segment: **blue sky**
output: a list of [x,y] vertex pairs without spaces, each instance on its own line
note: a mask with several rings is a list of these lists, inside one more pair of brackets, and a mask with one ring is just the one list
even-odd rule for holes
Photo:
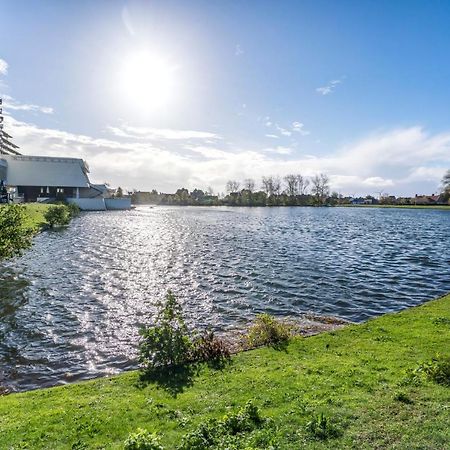
[[[382,191],[399,195],[435,192],[444,171],[450,167],[450,88],[450,2],[432,1],[282,1],[76,1],[0,1],[2,24],[0,31],[0,90],[4,97],[8,129],[24,153],[83,157],[91,166],[91,179],[132,188],[171,191],[180,186],[223,189],[227,180],[299,172],[307,176],[323,171],[330,176],[333,189],[344,194],[376,194]],[[134,74],[140,66],[132,61],[144,53],[163,65],[162,76],[152,79],[149,91]]]

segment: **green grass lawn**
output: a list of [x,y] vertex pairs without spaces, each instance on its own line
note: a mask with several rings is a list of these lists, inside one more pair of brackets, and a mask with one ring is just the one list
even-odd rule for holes
[[26,209],[27,221],[27,225],[35,229],[39,229],[46,224],[46,220],[43,218],[45,213],[51,205],[42,204],[36,203],[28,203],[24,205]]
[[[25,207],[26,217],[26,221],[25,225],[34,229],[37,231],[44,225],[47,223],[44,217],[45,212],[51,205],[36,203],[26,203],[22,205]],[[0,205],[1,207],[6,205]]]
[[[450,295],[418,307],[381,317],[360,325],[352,325],[341,330],[306,338],[294,338],[285,351],[266,348],[241,353],[233,357],[231,363],[221,370],[204,367],[176,382],[139,384],[138,371],[82,383],[0,397],[0,449],[27,448],[31,449],[122,448],[127,435],[140,427],[157,432],[166,449],[176,449],[183,436],[207,418],[220,418],[235,411],[251,399],[258,406],[263,417],[272,418],[259,429],[238,435],[236,448],[269,448],[269,441],[277,448],[286,449],[309,448],[343,448],[366,449],[378,448],[425,449],[447,449],[450,442],[450,387],[437,384],[424,378],[411,379],[407,372],[439,353],[450,356]],[[322,440],[314,437],[308,430],[307,423],[322,412],[338,431],[338,436]]]

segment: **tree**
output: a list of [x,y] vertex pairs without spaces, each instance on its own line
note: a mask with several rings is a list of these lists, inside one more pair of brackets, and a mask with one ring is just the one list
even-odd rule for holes
[[449,201],[450,203],[450,168],[444,175],[442,179],[442,193],[445,201]]
[[291,197],[298,195],[298,176],[291,174],[284,176],[284,180],[286,184],[286,194]]
[[226,189],[227,193],[234,193],[238,192],[240,187],[240,183],[238,181],[234,180],[229,180],[226,184]]
[[26,222],[25,207],[18,205],[6,205],[1,207],[0,208],[0,259],[14,257],[12,256],[20,255],[22,251],[31,245],[31,238],[33,233],[32,229],[26,226]]
[[329,179],[326,174],[320,173],[322,174],[315,175],[312,179],[312,194],[314,195],[316,203],[320,205],[324,203],[329,194]]
[[116,192],[115,196],[119,198],[122,198],[123,196],[123,191],[121,187],[119,186],[116,191]]
[[173,293],[169,290],[166,296],[166,300],[164,304],[159,304],[159,310],[157,316],[156,322],[154,326],[145,326],[140,329],[141,341],[139,347],[139,360],[146,371],[151,371],[159,367],[166,368],[185,364],[189,360],[192,343],[188,330],[183,318],[181,305],[177,300]]
[[308,187],[309,185],[309,179],[305,178],[300,174],[298,174],[297,177],[297,181],[298,191],[299,195],[305,195]]
[[262,188],[264,192],[265,192],[268,197],[272,196],[274,192],[274,181],[272,176],[263,176],[262,179]]
[[248,178],[244,180],[244,189],[245,189],[251,193],[253,193],[255,188],[255,181],[253,180],[254,179]]

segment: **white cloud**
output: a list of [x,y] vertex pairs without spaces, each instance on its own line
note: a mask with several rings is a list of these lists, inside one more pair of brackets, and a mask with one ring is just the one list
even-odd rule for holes
[[8,64],[6,61],[0,58],[0,73],[1,75],[5,75],[7,74],[9,65]]
[[277,139],[280,137],[274,134],[266,134],[265,136],[269,138]]
[[223,139],[204,139],[197,146],[188,132],[183,140],[176,131],[156,133],[159,137],[153,141],[154,131],[139,139],[131,139],[123,136],[119,139],[99,139],[58,130],[41,128],[35,125],[18,121],[9,115],[6,119],[7,129],[24,154],[79,157],[86,159],[91,169],[91,180],[101,182],[108,181],[115,185],[145,190],[154,189],[172,193],[179,186],[205,188],[210,185],[217,191],[222,191],[227,180],[253,178],[258,182],[263,175],[276,174],[282,176],[297,171],[308,177],[320,172],[325,172],[330,176],[332,189],[340,192],[359,195],[372,194],[388,188],[390,193],[398,195],[410,195],[435,192],[446,169],[450,167],[450,131],[439,134],[429,134],[420,127],[402,128],[375,133],[326,155],[295,155],[290,147],[278,146],[267,148],[240,148],[233,146]]
[[213,147],[201,146],[186,146],[185,148],[193,152],[201,154],[204,158],[211,159],[227,159],[230,157],[230,153],[217,149]]
[[340,79],[334,79],[336,80],[331,80],[327,85],[317,88],[316,87],[316,92],[317,92],[322,95],[328,95],[335,91],[336,86],[342,83],[342,80]]
[[289,155],[293,153],[292,149],[288,147],[278,146],[274,148],[268,148],[264,149],[265,152],[278,154],[281,155]]
[[23,103],[19,102],[12,97],[8,95],[3,95],[4,105],[5,110],[23,111],[32,112],[38,112],[46,114],[53,114],[54,112],[53,107],[35,105],[37,104]]
[[296,132],[297,132],[303,136],[309,135],[311,133],[305,129],[305,125],[303,123],[295,121],[295,122],[292,123],[292,130]]
[[127,138],[140,139],[148,140],[149,139],[177,140],[198,139],[222,139],[219,135],[209,132],[192,130],[164,129],[140,127],[136,127],[127,125],[123,125],[122,127],[118,127],[108,126],[107,129],[112,132],[115,136]]
[[377,176],[373,177],[369,177],[363,180],[362,182],[366,185],[372,187],[387,187],[394,186],[394,184],[393,180],[389,179],[385,179],[381,177]]
[[244,54],[244,50],[242,48],[240,44],[236,44],[235,49],[235,56],[242,56],[240,55]]
[[275,124],[275,128],[284,136],[288,136],[288,137],[292,135],[292,132],[282,127],[277,124]]

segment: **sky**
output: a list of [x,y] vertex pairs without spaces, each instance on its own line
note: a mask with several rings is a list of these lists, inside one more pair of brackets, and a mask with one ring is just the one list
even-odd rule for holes
[[437,0],[357,1],[183,1],[101,0],[76,2],[0,0],[0,93],[4,100],[5,128],[23,154],[79,157],[88,161],[91,180],[131,189],[173,192],[179,187],[207,189],[223,193],[227,180],[255,179],[258,187],[262,176],[300,173],[307,177],[326,172],[333,190],[344,195],[399,195],[431,194],[439,190],[441,177],[450,165],[450,2]]

